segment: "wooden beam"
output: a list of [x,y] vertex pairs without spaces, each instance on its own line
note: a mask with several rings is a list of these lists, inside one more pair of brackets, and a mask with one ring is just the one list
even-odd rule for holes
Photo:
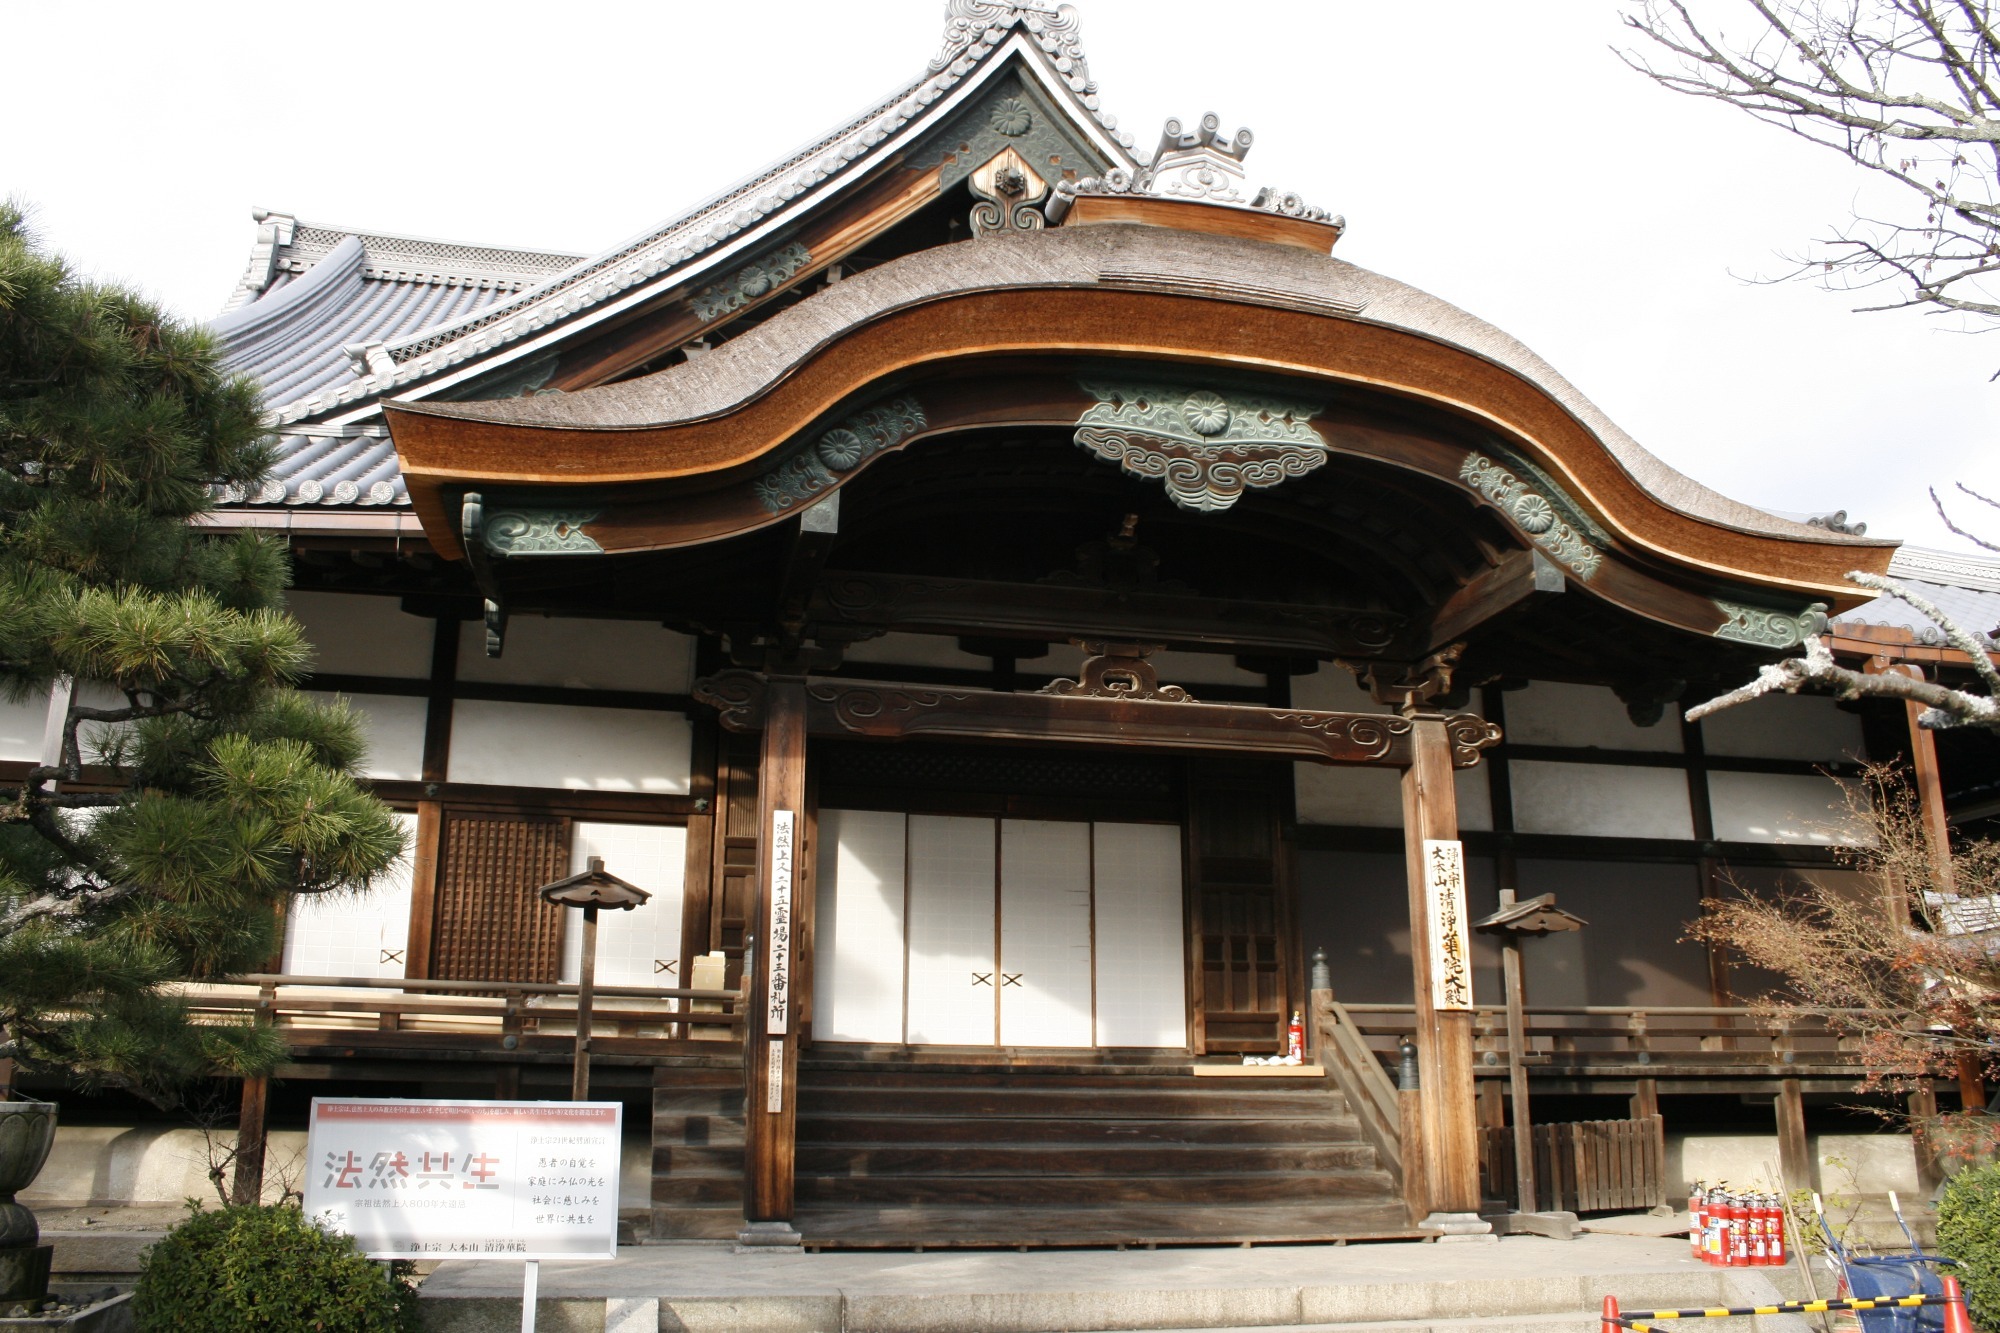
[[838,537],[842,493],[835,491],[804,510],[791,537],[775,603],[774,619],[784,632],[786,650],[795,652],[805,628],[809,607],[828,558]]
[[[789,1227],[794,1207],[797,1071],[796,1006],[790,994],[794,964],[791,919],[797,887],[796,858],[805,805],[806,711],[804,682],[797,679],[777,679],[768,685],[758,780],[758,907],[751,922],[755,943],[746,1043],[746,1218],[762,1243],[797,1239]],[[757,1224],[786,1224],[779,1228]]]
[[1424,852],[1425,840],[1457,840],[1458,828],[1448,719],[1441,716],[1420,714],[1411,718],[1412,761],[1401,778],[1416,1015],[1416,1041],[1419,1051],[1424,1152],[1430,1214],[1477,1215],[1480,1202],[1471,1012],[1437,1010],[1433,1001],[1431,966],[1431,916]]
[[[1157,749],[1176,752],[1271,756],[1323,763],[1401,767],[1413,763],[1415,724],[1409,719],[1385,715],[1281,709],[1063,691],[1059,681],[1047,692],[1028,694],[809,678],[801,683],[805,727],[813,736],[890,740],[925,738]],[[696,683],[695,698],[718,709],[721,726],[735,732],[755,731],[767,726],[770,687],[762,675],[732,668]],[[1439,752],[1448,768],[1476,765],[1481,750],[1498,742],[1499,731],[1474,713],[1434,719]]]
[[1062,641],[1080,633],[1191,647],[1221,644],[1239,652],[1323,657],[1370,657],[1397,649],[1406,632],[1406,618],[1392,613],[1299,604],[1218,599],[1158,591],[931,578],[839,571],[828,574],[812,599],[809,616],[814,625]]
[[1536,549],[1518,550],[1459,588],[1433,615],[1425,654],[1436,652],[1478,629],[1565,590],[1567,583],[1562,569]]

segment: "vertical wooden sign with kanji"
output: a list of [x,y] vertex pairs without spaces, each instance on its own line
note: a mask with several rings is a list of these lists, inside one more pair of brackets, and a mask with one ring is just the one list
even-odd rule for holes
[[1437,1012],[1470,1011],[1473,1003],[1462,843],[1456,840],[1424,839],[1423,850],[1432,999],[1432,1007]]

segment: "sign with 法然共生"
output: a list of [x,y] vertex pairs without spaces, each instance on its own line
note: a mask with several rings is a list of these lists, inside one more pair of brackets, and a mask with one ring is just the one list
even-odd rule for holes
[[1463,854],[1462,845],[1459,841],[1424,839],[1422,847],[1432,1004],[1435,1011],[1465,1011],[1473,1008]]
[[565,1103],[510,1101],[350,1100],[316,1098],[312,1101],[303,1207],[307,1215],[355,1239],[369,1259],[480,1258],[515,1260],[613,1258],[616,1254],[622,1107],[620,1103]]

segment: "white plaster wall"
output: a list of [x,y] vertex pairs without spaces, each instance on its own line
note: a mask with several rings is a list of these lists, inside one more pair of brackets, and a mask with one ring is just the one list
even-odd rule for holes
[[[1400,769],[1342,766],[1301,762],[1294,765],[1296,814],[1300,823],[1351,827],[1402,828]],[[1454,772],[1459,828],[1464,831],[1488,831],[1493,827],[1488,771],[1484,764]]]
[[[153,1125],[60,1125],[49,1159],[31,1186],[17,1197],[31,1207],[175,1203],[194,1197],[213,1205],[218,1197],[206,1174],[210,1160],[209,1142],[200,1130]],[[625,1115],[620,1177],[621,1205],[643,1208],[651,1195],[651,1143],[644,1116]],[[278,1202],[282,1190],[302,1184],[307,1134],[303,1130],[273,1130],[267,1136],[264,1202]],[[233,1127],[214,1132],[217,1151],[226,1151],[234,1142]]]
[[[605,870],[652,894],[646,903],[634,909],[599,913],[595,980],[600,985],[676,988],[685,985],[678,973],[681,934],[686,835],[684,827],[580,821],[573,825],[571,874],[584,872],[592,855],[603,858]],[[573,983],[580,978],[582,950],[582,912],[568,908],[565,920],[560,980]]]
[[1599,765],[1517,760],[1510,764],[1516,829],[1524,833],[1693,839],[1686,774],[1682,770],[1621,765]]
[[451,782],[679,794],[688,792],[691,774],[691,731],[685,715],[669,712],[460,699],[455,702],[448,771]]
[[[1814,1179],[1803,1186],[1832,1195],[1879,1194],[1894,1190],[1908,1200],[1922,1198],[1912,1140],[1908,1134],[1888,1133],[1872,1135],[1809,1135]],[[1665,1170],[1670,1202],[1692,1181],[1727,1181],[1737,1185],[1775,1185],[1779,1152],[1777,1135],[1719,1135],[1670,1132],[1667,1136]]]
[[[991,659],[960,651],[955,637],[904,633],[890,633],[858,642],[846,649],[844,656],[848,662],[891,664],[976,670],[991,670]],[[1040,670],[1042,659],[1037,659],[1033,669]]]
[[815,942],[814,1034],[824,1040],[900,1043],[904,1034],[906,816],[901,813],[826,809],[820,811]]
[[421,697],[389,695],[342,695],[308,691],[308,696],[325,703],[344,698],[359,716],[368,751],[360,771],[366,778],[388,780],[420,780],[428,701]]
[[47,724],[48,698],[46,692],[38,691],[17,702],[0,696],[0,759],[10,760],[39,761]]
[[501,658],[486,656],[483,633],[471,624],[461,638],[457,673],[465,681],[685,694],[692,687],[693,639],[651,622],[533,616],[511,617]]
[[365,893],[294,897],[287,913],[283,971],[293,975],[399,979],[404,976],[412,891],[411,849],[414,843],[416,817],[409,813],[396,814],[407,840],[404,856]]
[[1866,757],[1860,716],[1840,709],[1835,700],[1825,697],[1773,694],[1708,717],[1701,722],[1705,750],[1712,755],[1833,761]]
[[1821,775],[1744,773],[1711,771],[1708,778],[1716,838],[1727,841],[1827,845],[1858,845],[1868,836],[1847,807],[1846,796],[1837,780]]
[[404,614],[397,598],[388,596],[294,591],[287,595],[288,610],[302,625],[316,655],[315,669],[319,672],[427,679],[430,672],[434,626],[432,619]]
[[1630,720],[1625,705],[1610,688],[1539,680],[1520,690],[1507,692],[1504,700],[1507,740],[1517,744],[1582,747],[1678,753],[1682,750],[1680,730],[1669,707],[1661,722],[1649,727],[1639,727]]

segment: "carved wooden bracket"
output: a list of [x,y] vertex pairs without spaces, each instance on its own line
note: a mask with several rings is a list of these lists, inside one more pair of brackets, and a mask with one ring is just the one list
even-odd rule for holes
[[[1030,694],[811,678],[806,681],[807,729],[814,736],[895,740],[919,738],[1146,748],[1172,751],[1259,755],[1320,763],[1406,767],[1413,761],[1413,722],[1404,717],[1135,698],[1130,695]],[[725,670],[695,683],[694,698],[717,709],[722,727],[735,732],[756,732],[763,726],[767,678],[749,671]],[[1476,766],[1482,751],[1500,740],[1499,728],[1475,714],[1456,714],[1445,719],[1455,768]]]
[[1159,684],[1156,669],[1145,660],[1160,645],[1084,640],[1072,640],[1088,654],[1076,680],[1057,679],[1038,692],[1044,695],[1190,703],[1195,701],[1183,687]]
[[1450,692],[1453,674],[1465,646],[1462,642],[1452,644],[1415,663],[1337,662],[1353,673],[1377,703],[1407,712],[1415,710]]

